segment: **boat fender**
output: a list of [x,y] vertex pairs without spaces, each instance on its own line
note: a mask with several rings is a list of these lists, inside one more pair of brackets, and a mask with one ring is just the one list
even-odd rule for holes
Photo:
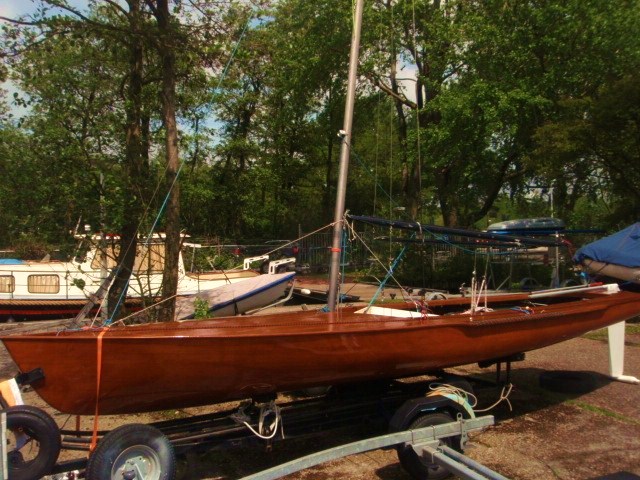
[[432,413],[442,411],[448,413],[455,420],[459,415],[464,419],[476,418],[472,409],[465,399],[454,394],[452,394],[456,399],[450,398],[450,396],[438,395],[434,395],[407,400],[394,414],[389,424],[391,432],[397,432],[406,430],[413,421],[418,417],[427,413]]

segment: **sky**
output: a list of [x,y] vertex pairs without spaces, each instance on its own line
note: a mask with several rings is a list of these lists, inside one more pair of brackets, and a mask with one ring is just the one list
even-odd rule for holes
[[[16,18],[21,15],[27,15],[35,11],[40,2],[33,0],[0,0],[0,16],[10,18]],[[398,65],[399,75],[400,79],[399,84],[407,98],[412,101],[416,102],[415,87],[415,83],[416,73],[415,66],[402,65]],[[85,10],[88,6],[88,0],[67,0],[69,5],[80,10]],[[3,82],[0,87],[8,92],[9,99],[17,89],[11,82]],[[20,117],[23,112],[22,108],[12,107],[13,114]],[[0,21],[0,24],[4,22]]]
[[[20,15],[32,13],[36,9],[38,1],[37,3],[32,0],[0,0],[0,16],[11,18],[14,18]],[[69,4],[74,7],[85,9],[89,3],[84,0],[69,0]]]
[[16,17],[24,7],[31,7],[30,2],[28,6],[24,4],[26,3],[19,0],[0,0],[0,16],[12,18]]

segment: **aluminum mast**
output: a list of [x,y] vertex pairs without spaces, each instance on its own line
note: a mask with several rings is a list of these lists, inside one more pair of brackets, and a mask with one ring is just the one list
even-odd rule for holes
[[342,233],[343,229],[342,222],[345,209],[345,200],[350,151],[351,133],[355,100],[355,95],[362,17],[364,0],[357,0],[355,7],[351,45],[347,92],[343,128],[339,133],[342,139],[339,174],[335,208],[334,223],[329,282],[328,307],[330,311],[335,311],[338,301],[340,260],[341,256]]

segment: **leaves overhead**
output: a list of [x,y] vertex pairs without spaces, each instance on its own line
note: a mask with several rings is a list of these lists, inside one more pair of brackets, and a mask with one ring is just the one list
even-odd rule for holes
[[[575,224],[599,222],[603,227],[635,220],[639,200],[637,71],[640,63],[640,6],[637,0],[611,2],[538,0],[532,2],[439,0],[378,0],[366,3],[347,207],[358,212],[396,216],[399,204],[416,219],[468,226],[508,215],[550,215],[550,204],[538,200],[554,195],[554,213]],[[180,143],[182,224],[193,235],[230,238],[295,236],[299,228],[308,231],[330,221],[336,181],[349,46],[352,2],[285,0],[253,3],[192,1],[170,3],[175,48],[176,108]],[[59,0],[40,1],[31,15],[3,21],[1,78],[7,78],[1,115],[0,216],[4,222],[0,243],[10,244],[24,234],[58,242],[78,221],[118,231],[137,205],[144,228],[154,222],[150,212],[158,211],[167,189],[162,184],[165,149],[160,95],[162,68],[154,1],[140,2],[140,23],[131,24],[130,2],[90,2],[83,11]],[[127,166],[127,112],[131,111],[129,50],[137,38],[143,50],[140,107],[141,156],[144,168],[135,176]],[[586,205],[607,215],[588,216]]]

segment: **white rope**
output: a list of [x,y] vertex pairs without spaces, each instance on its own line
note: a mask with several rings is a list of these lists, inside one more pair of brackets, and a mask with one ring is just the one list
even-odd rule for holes
[[[258,432],[247,422],[243,420],[243,424],[255,435],[260,438],[264,440],[269,440],[274,438],[278,431],[278,427],[280,424],[280,416],[281,418],[280,409],[278,406],[274,405],[273,409],[269,408],[262,408],[260,414],[258,425]],[[274,422],[267,427],[267,431],[271,430],[271,433],[268,435],[262,434],[265,430],[264,420],[271,413],[275,414],[275,418]]]
[[479,413],[488,411],[492,409],[502,402],[505,401],[509,407],[509,411],[513,411],[513,408],[508,397],[511,393],[513,388],[513,384],[509,383],[508,385],[503,386],[499,399],[495,403],[488,407],[484,409],[474,409],[475,412]]
[[456,386],[442,383],[434,382],[429,385],[429,389],[432,391],[426,396],[444,395],[455,395],[461,398],[466,402],[467,402],[472,409],[477,405],[477,398],[474,394]]
[[430,384],[429,389],[432,391],[426,396],[437,395],[455,395],[463,399],[468,403],[475,413],[479,413],[486,412],[494,408],[503,401],[507,403],[511,412],[513,408],[508,397],[510,396],[514,385],[510,383],[502,388],[500,395],[497,401],[487,408],[481,409],[476,409],[478,401],[475,395],[461,388],[448,384],[436,383]]

